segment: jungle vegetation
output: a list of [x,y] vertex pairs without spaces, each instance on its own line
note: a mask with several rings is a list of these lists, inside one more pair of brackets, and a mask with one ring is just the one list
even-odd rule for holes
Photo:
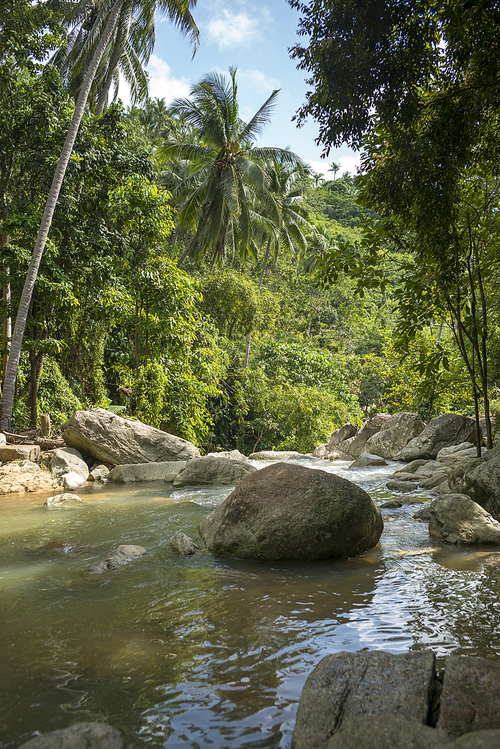
[[[497,408],[500,378],[499,235],[498,86],[486,70],[481,44],[496,44],[489,2],[472,12],[463,3],[414,3],[412,13],[402,17],[399,3],[380,2],[380,25],[373,24],[365,3],[324,0],[321,19],[312,5],[299,4],[309,44],[292,52],[312,75],[313,93],[298,117],[317,116],[325,149],[344,140],[363,150],[361,175],[331,173],[334,179],[324,180],[281,144],[257,148],[254,140],[272,115],[275,91],[247,123],[240,118],[236,70],[203,76],[187,101],[149,100],[142,70],[150,52],[154,7],[146,1],[32,3],[27,0],[0,2],[0,148],[1,428],[14,432],[36,427],[43,412],[60,425],[78,408],[104,407],[187,438],[206,450],[312,449],[346,421],[358,424],[372,411],[417,411],[426,419],[445,411],[475,414]],[[332,97],[332,74],[321,55],[326,20],[341,72],[360,95],[344,102]],[[158,5],[196,43],[193,3]],[[136,102],[128,110],[110,100],[119,69],[130,79]],[[363,43],[362,49],[385,49],[384,59],[367,59],[353,67],[348,45]],[[392,45],[396,26],[412,45]],[[60,169],[57,197],[53,192],[54,170]],[[328,101],[340,101],[342,114],[328,107]],[[483,97],[470,117],[467,107]],[[377,65],[380,78],[366,76]]]

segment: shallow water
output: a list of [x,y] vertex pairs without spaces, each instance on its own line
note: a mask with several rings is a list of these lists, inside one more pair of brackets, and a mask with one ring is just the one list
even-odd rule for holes
[[[379,546],[362,556],[345,561],[303,565],[265,565],[212,557],[202,552],[186,559],[171,552],[168,541],[179,529],[196,539],[198,524],[229,490],[173,490],[168,484],[96,487],[83,494],[81,507],[46,508],[42,494],[0,498],[0,656],[3,670],[0,682],[0,747],[17,747],[36,731],[45,732],[82,720],[105,719],[123,731],[132,747],[163,745],[168,749],[210,747],[217,749],[289,748],[298,699],[307,674],[324,655],[343,650],[379,649],[395,653],[430,647],[439,657],[452,653],[499,658],[500,604],[500,556],[491,548],[460,550],[431,542],[426,525],[412,520],[415,506],[383,510],[385,529]],[[395,466],[348,471],[346,463],[299,462],[331,471],[356,481],[380,504],[389,497],[384,484]],[[122,542],[146,546],[149,555],[124,568],[93,576],[85,571]],[[56,549],[53,542],[63,543],[65,551]]]

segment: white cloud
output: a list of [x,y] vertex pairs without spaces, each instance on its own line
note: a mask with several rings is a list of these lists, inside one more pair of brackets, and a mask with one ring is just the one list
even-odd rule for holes
[[216,43],[221,50],[244,45],[248,45],[258,34],[259,25],[256,19],[249,16],[245,13],[240,13],[236,15],[225,8],[221,15],[208,22],[207,28],[210,41]]
[[263,73],[256,69],[238,70],[238,79],[243,86],[252,88],[252,90],[261,93],[264,97],[270,95],[273,90],[280,88],[280,84],[277,79],[268,77]]
[[[147,69],[149,76],[149,92],[150,98],[164,98],[167,106],[176,98],[186,98],[189,94],[191,85],[188,79],[184,78],[178,79],[173,77],[169,65],[156,55],[152,55]],[[120,75],[120,80],[119,97],[125,106],[130,106],[131,102],[130,89],[124,78]]]
[[177,79],[173,77],[169,65],[156,55],[152,55],[148,67],[148,71],[150,79],[150,98],[164,98],[167,105],[171,103],[174,98],[186,98],[189,94],[191,85],[188,79],[184,78]]

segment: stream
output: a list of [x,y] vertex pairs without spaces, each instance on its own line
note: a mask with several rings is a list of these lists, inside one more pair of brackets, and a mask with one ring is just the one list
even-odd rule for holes
[[[458,549],[430,540],[426,524],[413,520],[417,505],[382,510],[385,527],[379,546],[362,556],[343,561],[308,564],[261,564],[214,557],[200,550],[194,557],[180,557],[169,548],[170,539],[179,529],[196,540],[198,523],[229,493],[229,489],[173,490],[171,484],[159,483],[96,486],[80,491],[81,506],[44,507],[45,494],[0,496],[0,706],[0,749],[19,746],[36,732],[45,733],[79,721],[104,720],[121,730],[131,748],[162,745],[167,749],[289,749],[298,700],[307,675],[326,654],[342,651],[385,650],[394,653],[431,648],[439,658],[452,653],[498,659],[500,652],[500,556],[493,547]],[[400,464],[349,471],[347,462],[303,460],[299,463],[339,474],[359,484],[380,504],[393,497],[384,487],[388,477]],[[123,543],[143,545],[149,555],[125,567],[94,576],[85,571]]]

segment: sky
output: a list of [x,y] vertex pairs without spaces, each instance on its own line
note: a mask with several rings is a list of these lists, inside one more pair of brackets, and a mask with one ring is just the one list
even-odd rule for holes
[[[241,117],[247,122],[275,89],[281,89],[270,123],[263,132],[259,145],[289,148],[296,153],[317,172],[333,178],[330,168],[333,161],[340,165],[339,175],[346,171],[355,173],[360,156],[347,148],[333,149],[325,160],[321,158],[323,148],[314,144],[318,134],[318,126],[311,118],[300,130],[292,120],[293,115],[306,100],[306,72],[297,70],[295,61],[290,58],[288,48],[306,39],[297,35],[299,14],[283,0],[199,0],[192,13],[200,33],[199,45],[195,55],[188,39],[166,19],[157,16],[155,48],[148,67],[151,98],[164,98],[168,105],[175,97],[187,97],[191,86],[209,72],[227,73],[230,66],[237,68],[237,78]],[[125,104],[130,103],[126,90],[120,85],[120,97]]]

